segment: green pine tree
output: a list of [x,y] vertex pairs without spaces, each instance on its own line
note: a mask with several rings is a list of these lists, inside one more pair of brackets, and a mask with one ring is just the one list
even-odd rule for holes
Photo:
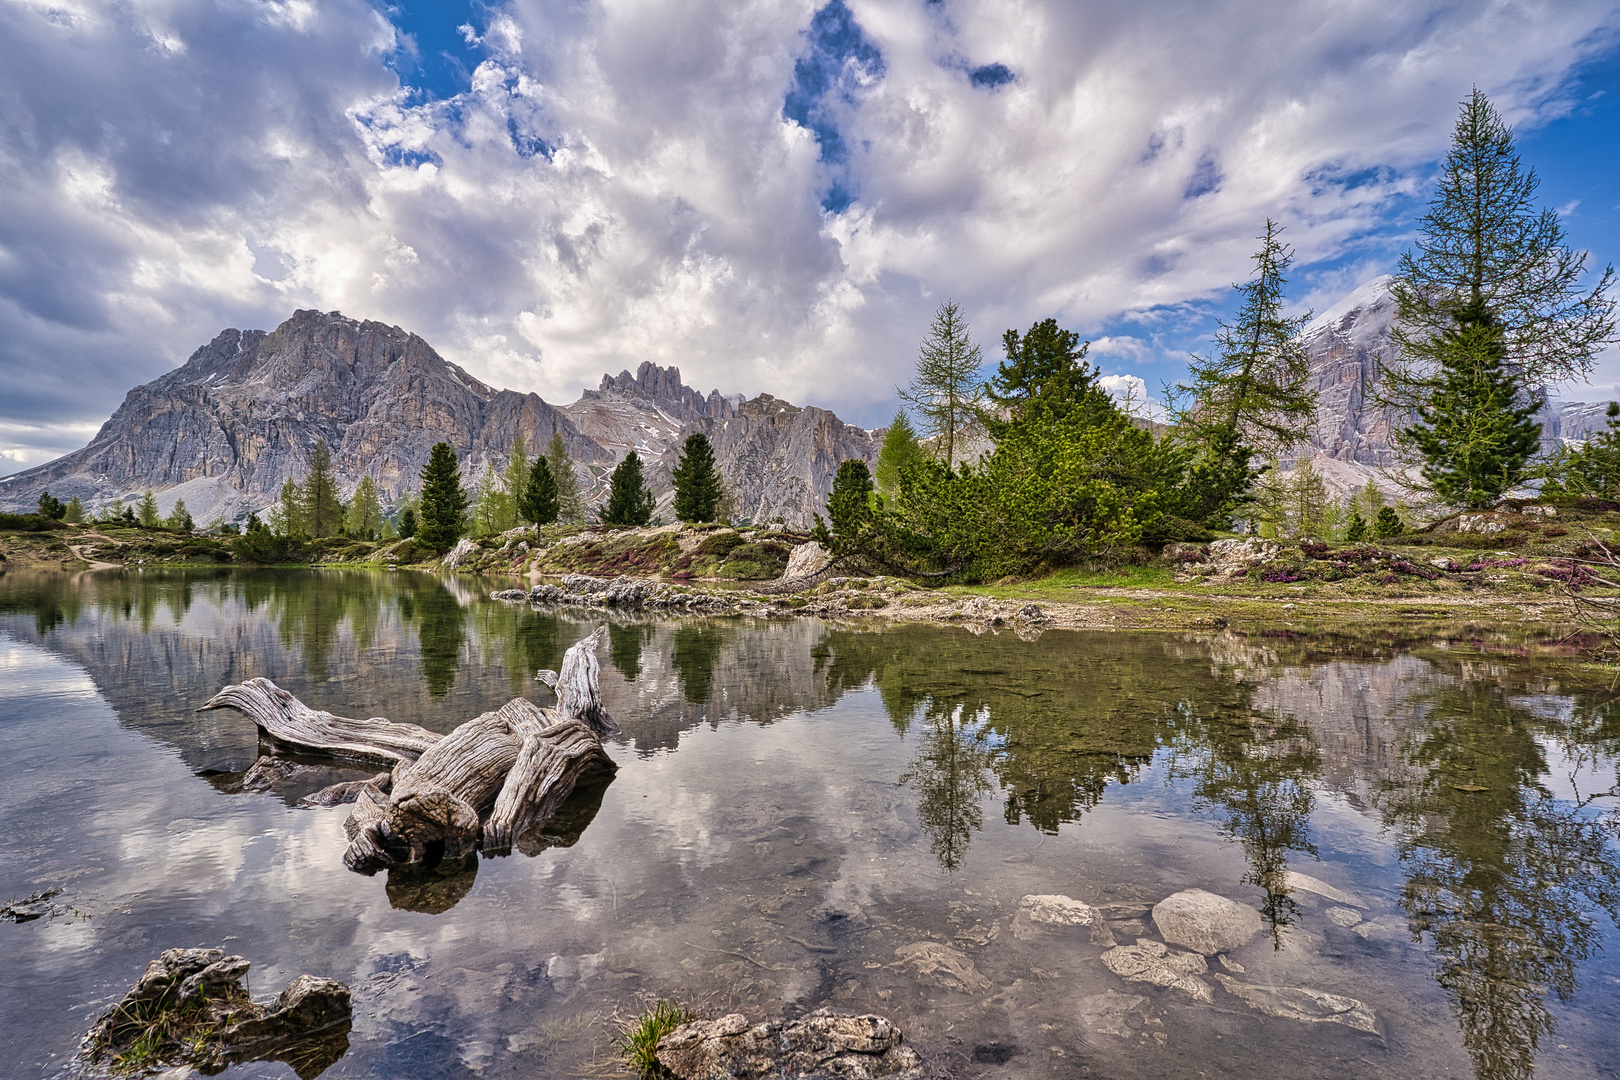
[[419,524],[415,534],[425,545],[440,552],[447,551],[465,533],[468,498],[462,486],[456,453],[449,443],[439,442],[433,446],[428,463],[422,472],[421,506]]
[[167,527],[179,533],[188,534],[194,531],[195,525],[183,499],[178,499],[165,523]]
[[704,434],[694,433],[687,438],[673,475],[675,493],[673,507],[674,514],[679,520],[687,522],[706,522],[715,520],[722,493],[723,485],[709,440]]
[[[888,501],[898,497],[903,471],[925,459],[926,453],[917,438],[908,416],[902,409],[897,412],[886,435],[877,460],[874,478],[878,489]],[[1016,336],[1016,331],[1008,331],[1009,336]]]
[[1352,511],[1349,525],[1345,531],[1344,538],[1347,542],[1359,542],[1365,538],[1367,530],[1367,522],[1359,512]]
[[1405,531],[1405,525],[1394,507],[1386,505],[1381,508],[1373,525],[1373,532],[1375,537],[1381,539],[1402,535]]
[[305,534],[301,497],[298,485],[289,477],[283,484],[280,490],[277,505],[269,512],[269,527],[274,535],[285,537]]
[[308,471],[301,492],[301,519],[304,529],[311,537],[335,536],[342,528],[344,519],[344,507],[337,493],[337,484],[332,465],[330,452],[324,440],[319,438],[311,454]]
[[1401,430],[1402,441],[1422,455],[1422,476],[1429,489],[1449,504],[1474,509],[1490,506],[1527,476],[1529,462],[1539,452],[1541,425],[1531,419],[1543,405],[1539,397],[1526,394],[1517,377],[1508,369],[1503,333],[1481,299],[1458,310],[1456,327],[1443,331],[1438,342],[1428,346],[1439,365],[1439,375],[1427,381],[1423,404],[1417,410],[1417,422]]
[[585,511],[574,461],[568,451],[560,431],[555,429],[548,445],[546,457],[556,487],[559,507],[558,520],[575,525],[585,520]]
[[[1087,392],[1094,387],[1098,373],[1085,359],[1090,345],[1077,334],[1060,328],[1054,317],[1036,323],[1023,335],[1011,328],[1004,333],[1003,343],[1006,360],[998,364],[997,372],[984,388],[985,397],[1008,413],[1009,420],[1003,420],[987,412],[983,418],[988,431],[999,440],[1008,422],[1016,423],[1039,407],[1045,415],[1059,416],[1074,404],[1087,399]],[[887,491],[880,466],[878,486]]]
[[655,499],[645,485],[641,463],[635,452],[631,451],[612,473],[608,501],[601,515],[602,524],[621,526],[644,526],[651,520]]
[[39,498],[37,512],[40,516],[54,520],[61,520],[65,515],[67,509],[61,501],[50,495],[49,490],[44,490]]
[[79,497],[76,495],[71,497],[65,509],[63,520],[71,524],[81,524],[85,519],[85,509]]
[[819,537],[835,555],[841,555],[861,551],[870,537],[873,525],[873,485],[870,473],[865,463],[857,459],[847,459],[841,463],[826,504],[827,526],[818,529]]
[[140,501],[136,513],[139,523],[146,528],[155,528],[159,526],[160,520],[158,505],[152,490],[147,488]]
[[1216,351],[1210,356],[1193,356],[1188,362],[1193,381],[1180,389],[1189,404],[1176,415],[1176,436],[1192,450],[1186,516],[1216,526],[1223,526],[1246,501],[1260,470],[1252,466],[1253,457],[1285,452],[1308,435],[1316,410],[1316,395],[1308,386],[1310,363],[1297,337],[1311,313],[1289,318],[1283,315],[1285,275],[1293,260],[1293,251],[1280,241],[1281,228],[1267,218],[1260,248],[1254,255],[1255,273],[1247,283],[1233,286],[1243,298],[1234,323],[1220,323],[1215,335]]
[[416,534],[418,526],[416,508],[412,505],[406,505],[399,515],[398,534],[401,539],[412,539]]
[[517,506],[519,517],[538,526],[548,525],[556,521],[559,515],[559,502],[557,486],[547,457],[539,457],[530,465],[527,478],[522,487]]
[[349,536],[367,540],[376,539],[383,531],[384,517],[374,481],[370,476],[362,476],[346,513],[345,530]]

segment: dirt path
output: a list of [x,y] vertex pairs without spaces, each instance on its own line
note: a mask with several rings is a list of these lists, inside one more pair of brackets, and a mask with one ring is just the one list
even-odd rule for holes
[[75,557],[87,563],[90,570],[113,569],[122,569],[122,564],[96,560],[91,553],[97,545],[91,541],[102,541],[115,547],[123,546],[121,542],[99,533],[88,533],[74,538],[78,543],[67,543],[68,547]]

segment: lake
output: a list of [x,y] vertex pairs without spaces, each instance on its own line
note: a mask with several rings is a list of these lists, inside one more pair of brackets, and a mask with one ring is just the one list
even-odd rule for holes
[[[225,571],[0,575],[0,904],[55,887],[55,915],[0,927],[0,1075],[39,1078],[64,1072],[84,1031],[164,948],[216,944],[252,959],[251,989],[262,997],[304,971],[349,982],[356,1007],[347,1050],[322,1076],[394,1078],[571,1076],[608,1066],[615,1024],[660,998],[761,1019],[827,1007],[888,1015],[941,1073],[967,1077],[1580,1077],[1620,1076],[1620,852],[1615,821],[1620,689],[1555,655],[1508,642],[1398,642],[1110,632],[974,633],[958,627],[725,619],[672,620],[491,602],[491,583],[402,572]],[[448,729],[519,694],[550,704],[534,674],[603,622],[602,696],[624,731],[607,742],[617,776],[581,789],[508,857],[367,878],[343,868],[345,807],[305,808],[298,799],[323,785],[369,774],[320,762],[257,770],[258,734],[240,713],[194,711],[223,685],[265,675],[315,707]],[[1125,980],[1111,960],[1163,953],[1150,905],[1192,888],[1234,899],[1261,913],[1261,930],[1246,945],[1183,963],[1177,986]],[[1066,926],[1030,897],[1065,896],[1099,909],[1106,922]],[[290,1066],[257,1062],[224,1075],[291,1077]]]

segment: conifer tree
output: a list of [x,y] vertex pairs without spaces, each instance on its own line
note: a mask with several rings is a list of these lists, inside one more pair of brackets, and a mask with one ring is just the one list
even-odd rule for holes
[[1344,534],[1344,539],[1348,542],[1359,542],[1365,538],[1367,530],[1367,522],[1359,512],[1352,511],[1350,522]]
[[584,506],[579,487],[577,471],[560,432],[555,428],[546,452],[546,457],[556,486],[559,506],[558,520],[572,524],[583,522],[585,517]]
[[269,526],[275,536],[291,536],[304,533],[301,493],[297,484],[289,477],[283,484],[280,490],[277,505],[269,512]]
[[559,515],[558,489],[547,458],[542,456],[535,459],[530,467],[518,503],[518,513],[521,518],[538,526],[548,525],[556,521]]
[[1620,493],[1620,402],[1610,402],[1606,411],[1606,425],[1604,431],[1590,435],[1585,442],[1577,447],[1560,450],[1549,464],[1549,479],[1543,490],[1543,494],[1554,495],[1562,494],[1613,498]]
[[382,531],[384,520],[382,509],[374,481],[369,475],[361,478],[346,514],[345,530],[350,536],[367,540],[376,539]]
[[954,468],[960,439],[967,424],[979,414],[983,406],[984,386],[979,377],[982,355],[980,347],[972,342],[970,331],[958,305],[948,299],[939,309],[920,348],[915,374],[909,387],[898,390],[899,396],[916,411],[927,434],[936,439],[947,469]]
[[997,372],[983,390],[989,401],[1007,411],[1008,419],[1003,420],[987,412],[982,416],[987,429],[995,438],[1000,438],[1007,423],[1016,423],[1035,408],[1055,419],[1061,417],[1067,409],[1084,400],[1095,385],[1097,371],[1084,361],[1090,346],[1075,333],[1060,328],[1053,317],[1034,324],[1023,336],[1013,329],[1007,330],[1002,338],[1006,360],[998,364]]
[[500,531],[501,505],[505,493],[500,490],[500,481],[491,469],[481,474],[472,495],[471,508],[471,530],[474,535],[489,535]]
[[1557,211],[1535,207],[1538,178],[1517,156],[1512,131],[1477,88],[1462,106],[1437,190],[1419,225],[1417,242],[1402,258],[1390,288],[1399,317],[1391,334],[1396,356],[1381,371],[1378,401],[1418,414],[1419,422],[1397,431],[1397,448],[1422,461],[1424,480],[1443,501],[1462,506],[1485,506],[1523,477],[1532,416],[1545,384],[1587,376],[1596,353],[1615,340],[1615,301],[1607,295],[1614,278],[1609,266],[1589,291],[1579,289],[1587,256],[1567,246]]
[[452,547],[465,531],[466,525],[464,517],[469,501],[462,486],[456,453],[449,443],[439,442],[433,446],[428,463],[422,472],[421,509],[416,534],[426,546],[442,552]]
[[400,515],[398,527],[398,536],[403,539],[410,539],[416,535],[418,524],[416,509],[413,505],[406,505]]
[[1373,533],[1375,537],[1382,539],[1402,535],[1405,531],[1405,525],[1394,507],[1386,505],[1381,508],[1373,525]]
[[502,520],[499,527],[501,531],[515,527],[525,520],[520,508],[529,478],[530,467],[525,440],[520,433],[514,437],[507,467],[502,476],[502,485],[505,498],[502,508]]
[[645,487],[641,462],[635,452],[631,451],[612,473],[608,501],[600,517],[604,524],[619,526],[644,526],[650,521],[654,504],[653,494]]
[[1528,464],[1539,450],[1542,426],[1531,419],[1544,403],[1538,396],[1527,394],[1507,368],[1502,332],[1480,301],[1459,310],[1458,325],[1441,333],[1439,347],[1429,346],[1440,367],[1439,375],[1425,381],[1424,401],[1417,410],[1417,422],[1401,430],[1402,439],[1423,456],[1422,475],[1429,489],[1449,504],[1474,509],[1490,506],[1525,478]]
[[85,517],[85,510],[80,498],[76,495],[71,497],[65,509],[63,519],[69,524],[79,524],[83,522]]
[[[902,471],[922,460],[926,456],[906,413],[902,410],[897,412],[886,435],[877,460],[874,478],[878,489],[886,499],[892,500],[899,494]],[[1016,331],[1008,331],[1008,335],[1015,335]]]
[[65,516],[66,508],[61,501],[50,495],[49,491],[45,489],[39,497],[37,513],[42,517],[54,520],[60,520]]
[[1243,298],[1234,322],[1217,325],[1214,354],[1189,359],[1192,381],[1180,389],[1190,403],[1175,416],[1177,435],[1192,451],[1190,517],[1219,526],[1247,501],[1247,492],[1261,471],[1251,466],[1255,456],[1284,453],[1308,435],[1315,416],[1316,394],[1308,387],[1309,361],[1297,337],[1311,313],[1289,318],[1283,314],[1285,275],[1293,260],[1293,251],[1280,240],[1281,228],[1267,218],[1260,248],[1253,257],[1255,272],[1247,283],[1233,286]]
[[715,520],[723,485],[709,440],[704,434],[694,433],[687,438],[673,474],[675,492],[673,510],[679,520],[687,522],[705,522]]
[[156,528],[160,522],[158,506],[152,489],[147,489],[140,500],[136,513],[140,524],[147,528]]
[[1391,334],[1397,355],[1380,379],[1380,396],[1392,405],[1420,405],[1433,385],[1427,379],[1449,348],[1447,334],[1487,316],[1501,331],[1505,362],[1522,391],[1588,375],[1595,354],[1615,339],[1615,301],[1607,296],[1615,275],[1607,266],[1591,290],[1583,293],[1577,286],[1586,269],[1586,253],[1569,248],[1556,210],[1535,208],[1539,178],[1518,158],[1512,131],[1477,87],[1462,106],[1436,193],[1418,227],[1419,236],[1414,248],[1403,255],[1390,287],[1399,315]]
[[330,452],[324,440],[319,438],[311,454],[308,473],[301,491],[301,521],[304,529],[311,537],[322,537],[338,534],[343,524],[344,508],[338,496]]
[[167,527],[177,532],[187,534],[194,532],[195,524],[183,499],[178,499],[166,521]]
[[862,551],[869,537],[873,523],[873,485],[871,475],[865,463],[857,459],[847,459],[841,463],[826,504],[828,518],[825,526],[817,515],[818,539],[825,543],[836,556]]

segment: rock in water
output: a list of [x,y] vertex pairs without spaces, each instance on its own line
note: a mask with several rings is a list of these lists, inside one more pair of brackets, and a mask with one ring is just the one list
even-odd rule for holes
[[1127,981],[1146,982],[1156,986],[1180,990],[1200,1002],[1209,1003],[1213,1001],[1213,988],[1196,976],[1207,971],[1207,965],[1203,957],[1195,953],[1173,952],[1161,942],[1139,938],[1137,945],[1116,947],[1103,954],[1101,960],[1108,969]]
[[1215,978],[1229,992],[1238,997],[1251,1007],[1267,1015],[1309,1023],[1334,1023],[1377,1035],[1376,1014],[1372,1009],[1357,999],[1308,988],[1255,985],[1242,983],[1228,975],[1216,974]]
[[1230,951],[1248,943],[1261,929],[1260,915],[1252,908],[1201,889],[1192,889],[1176,893],[1154,906],[1152,914],[1154,922],[1165,941],[1192,949],[1207,956]]
[[152,962],[124,999],[96,1022],[85,1039],[82,1054],[91,1064],[124,1057],[122,1064],[136,1071],[162,1064],[189,1064],[212,1076],[229,1065],[252,1061],[283,1061],[306,1080],[325,1070],[347,1050],[352,1008],[349,988],[341,982],[308,974],[299,976],[269,1005],[253,1002],[243,984],[250,962],[217,948],[169,949]]
[[972,993],[982,993],[992,988],[989,980],[979,973],[972,961],[964,954],[947,946],[932,942],[918,942],[898,948],[894,953],[900,964],[916,967],[919,975],[945,987]]
[[1093,925],[1099,918],[1098,910],[1085,903],[1060,894],[1027,895],[1020,900],[1020,911],[1034,922],[1055,925]]
[[1079,1016],[1082,1026],[1094,1033],[1128,1038],[1151,1017],[1151,1000],[1143,995],[1125,994],[1110,990],[1101,994],[1091,995],[1081,999],[1079,1007]]
[[659,1064],[680,1080],[735,1080],[762,1078],[839,1078],[843,1080],[917,1080],[922,1076],[919,1056],[904,1044],[903,1036],[888,1019],[874,1015],[854,1015],[823,1009],[797,1020],[769,1022],[751,1026],[742,1014],[731,1014],[712,1021],[693,1021],[678,1028],[657,1043]]

